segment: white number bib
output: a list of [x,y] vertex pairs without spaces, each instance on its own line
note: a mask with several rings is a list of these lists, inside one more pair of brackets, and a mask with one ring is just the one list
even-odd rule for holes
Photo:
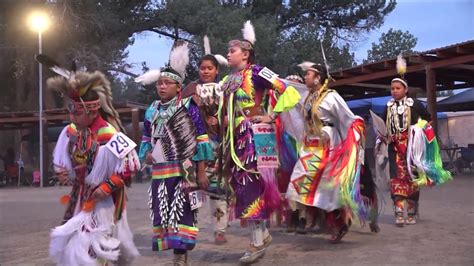
[[131,151],[138,145],[135,143],[129,138],[124,134],[122,132],[118,132],[112,137],[106,145],[107,148],[118,158],[122,159]]
[[191,210],[194,210],[201,207],[203,204],[203,200],[205,195],[202,190],[197,190],[189,193],[189,198]]
[[278,74],[277,74],[273,72],[269,69],[265,67],[257,74],[261,77],[267,80],[268,81],[273,84],[276,79],[278,78]]

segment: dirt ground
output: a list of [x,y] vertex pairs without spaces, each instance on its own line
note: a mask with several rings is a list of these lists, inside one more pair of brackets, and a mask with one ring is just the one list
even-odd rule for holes
[[[284,233],[281,228],[272,228],[273,244],[268,248],[265,257],[255,265],[412,265],[416,264],[429,265],[474,265],[474,176],[461,176],[443,186],[423,190],[421,194],[420,207],[421,217],[417,225],[398,228],[393,225],[393,214],[388,190],[380,191],[384,204],[380,218],[381,233],[376,234],[370,233],[369,227],[352,226],[342,243],[334,245],[327,242],[327,235],[318,234],[300,235]],[[51,187],[42,189],[36,188],[0,188],[0,265],[52,265],[48,256],[49,230],[58,224],[63,213],[63,208],[58,201],[59,197],[69,191],[69,187]],[[200,212],[200,231],[197,247],[191,252],[189,257],[191,265],[235,265],[249,243],[249,229],[240,228],[238,220],[232,222],[227,235],[229,241],[226,245],[218,246],[213,244],[212,228],[209,222],[209,207],[203,207]],[[172,259],[172,251],[160,253],[151,252],[151,229],[148,215],[146,193],[148,184],[134,184],[129,193],[128,211],[130,224],[135,236],[135,242],[142,255],[134,261],[134,265],[167,265]]]

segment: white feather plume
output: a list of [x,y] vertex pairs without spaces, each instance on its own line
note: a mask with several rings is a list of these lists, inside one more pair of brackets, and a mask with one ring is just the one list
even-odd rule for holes
[[304,71],[306,71],[314,65],[315,65],[315,63],[307,61],[305,61],[303,62],[299,64],[298,63],[298,67],[299,67]]
[[401,54],[397,56],[396,66],[398,74],[399,74],[403,77],[404,73],[405,74],[407,66],[406,61]]
[[211,50],[210,43],[209,39],[207,35],[205,35],[204,38],[204,54],[206,55],[211,54]]
[[160,77],[160,70],[156,69],[155,70],[151,70],[138,77],[134,79],[135,82],[140,83],[143,85],[148,85],[153,83],[157,81]]
[[176,71],[184,78],[186,74],[186,67],[189,63],[189,49],[188,44],[186,41],[185,43],[181,45],[176,47],[171,51],[170,56],[170,66]]
[[244,23],[244,26],[242,30],[243,38],[253,44],[255,44],[256,38],[255,31],[253,26],[250,20],[249,20]]
[[214,55],[214,56],[220,65],[228,66],[228,61],[224,56],[218,54]]

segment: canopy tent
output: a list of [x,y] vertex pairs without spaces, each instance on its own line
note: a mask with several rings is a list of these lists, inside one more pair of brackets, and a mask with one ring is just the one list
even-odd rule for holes
[[387,102],[391,99],[391,96],[387,96],[383,97],[379,97],[363,99],[346,101],[350,109],[356,114],[360,116],[365,116],[363,115],[369,114],[369,110],[371,110],[377,114],[382,115],[386,107]]
[[[378,97],[363,99],[346,101],[349,107],[355,114],[360,116],[365,117],[369,115],[369,110],[371,110],[380,116],[382,115],[386,107],[387,102],[393,97],[390,96],[383,97]],[[441,112],[437,112],[437,118],[445,118],[447,115]],[[421,102],[426,106],[426,101]]]
[[452,112],[463,111],[474,111],[474,89],[470,87],[470,89],[452,96],[440,101],[437,103],[439,112],[440,111],[446,112],[450,111]]

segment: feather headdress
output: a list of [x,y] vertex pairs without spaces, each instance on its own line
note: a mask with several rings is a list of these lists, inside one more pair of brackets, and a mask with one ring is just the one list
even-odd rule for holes
[[177,72],[181,77],[183,81],[186,75],[186,67],[189,63],[189,50],[188,43],[186,42],[181,45],[177,46],[173,49],[172,50],[170,54],[170,60],[169,64],[172,69]]
[[298,68],[299,67],[304,71],[306,71],[311,70],[317,72],[315,73],[319,73],[319,71],[313,67],[318,64],[309,61],[305,61],[303,62],[299,64],[298,63]]
[[400,76],[400,78],[395,78],[390,82],[396,82],[396,81],[401,83],[406,87],[404,88],[408,88],[408,85],[405,79],[404,78],[404,74],[405,74],[407,69],[407,65],[406,61],[403,57],[401,53],[400,55],[397,56],[396,65],[397,72]]
[[220,65],[228,66],[228,62],[227,60],[224,56],[217,54],[212,54],[211,51],[210,43],[209,39],[207,35],[205,35],[204,38],[204,54],[206,55],[210,55],[214,57]]
[[52,71],[61,76],[67,78],[69,78],[72,72],[60,66],[60,64],[58,63],[53,59],[43,54],[40,54],[35,57],[35,58],[38,62],[47,67]]
[[256,41],[256,37],[254,28],[250,20],[249,20],[244,23],[244,26],[242,30],[243,39],[249,42],[253,45],[254,45]]
[[256,36],[254,28],[250,20],[249,20],[244,23],[244,25],[242,29],[243,40],[233,40],[229,42],[229,47],[233,47],[237,46],[245,50],[252,50],[254,49],[254,45],[256,41]]
[[69,112],[83,111],[88,112],[94,110],[102,109],[106,120],[118,130],[125,132],[117,112],[112,103],[112,91],[110,83],[103,73],[98,71],[92,72],[79,71],[69,70],[60,66],[55,60],[45,55],[41,54],[36,56],[36,60],[61,76],[49,78],[46,83],[47,89],[55,91],[69,98],[71,101],[68,105]]
[[400,74],[401,77],[403,77],[406,72],[406,70],[407,66],[406,61],[401,54],[397,56],[396,66],[398,74]]
[[207,35],[205,35],[203,39],[204,45],[204,54],[206,55],[211,54],[211,50],[210,43],[209,39]]
[[153,69],[155,70],[151,70],[138,77],[134,79],[135,82],[140,83],[143,85],[147,85],[151,84],[155,82],[159,79],[161,72],[159,69]]
[[186,75],[186,67],[189,63],[189,50],[188,43],[186,42],[182,44],[175,46],[170,53],[169,66],[165,67],[160,70],[156,69],[151,70],[136,78],[135,77],[135,82],[140,83],[143,85],[148,85],[153,83],[157,81],[161,77],[167,77],[181,84],[183,83]]

